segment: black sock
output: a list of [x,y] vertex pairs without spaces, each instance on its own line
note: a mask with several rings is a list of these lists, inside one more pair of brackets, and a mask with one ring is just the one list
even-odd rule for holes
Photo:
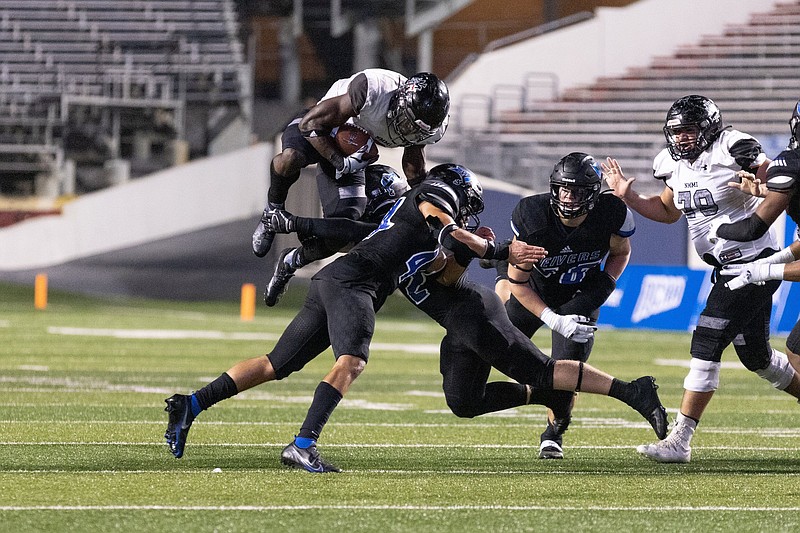
[[569,418],[571,411],[571,407],[574,394],[572,391],[564,391],[538,388],[532,387],[530,398],[528,403],[531,404],[545,405],[552,410],[555,417],[560,419]]
[[561,445],[563,442],[563,434],[558,434],[548,418],[546,428],[540,436],[540,442],[547,440],[553,441]]
[[623,401],[629,405],[635,395],[630,386],[630,382],[623,381],[613,377],[608,396]]
[[296,174],[287,176],[277,173],[272,162],[270,165],[270,184],[267,196],[269,204],[284,205],[290,188],[300,177],[300,170],[298,169]]
[[318,386],[315,391],[313,400],[306,417],[300,430],[297,437],[317,440],[329,417],[342,398],[342,394],[338,390],[328,383],[323,381]]
[[197,391],[193,395],[196,399],[200,410],[205,410],[217,403],[238,394],[238,390],[234,381],[227,373],[224,373],[213,381]]

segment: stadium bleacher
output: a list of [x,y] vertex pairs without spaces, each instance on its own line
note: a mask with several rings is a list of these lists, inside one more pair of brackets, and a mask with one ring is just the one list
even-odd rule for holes
[[[75,176],[78,191],[102,186],[103,180],[83,183],[82,176],[96,173],[106,160],[129,160],[131,177],[175,163],[175,148],[163,148],[161,144],[188,142],[192,155],[203,155],[208,131],[186,139],[185,124],[194,114],[228,121],[231,114],[249,116],[249,71],[240,39],[235,4],[232,0],[179,0],[167,2],[142,0],[4,0],[0,6],[0,144],[4,155],[0,168],[0,179],[3,194],[36,194],[35,181],[45,174],[60,182],[70,178],[63,168],[65,160],[78,160]],[[73,140],[77,131],[99,129],[110,141],[111,153],[88,157]],[[149,155],[163,153],[161,160],[136,158],[136,151],[142,149]],[[67,193],[76,187],[63,183],[49,189]],[[154,149],[146,148],[141,136],[149,130]],[[193,127],[208,122],[208,118],[190,121]],[[86,109],[106,111],[88,113]]]
[[[458,160],[477,170],[521,185],[543,190],[552,167],[552,154],[567,153],[579,147],[596,155],[616,157],[630,175],[650,176],[653,156],[665,145],[662,130],[665,113],[674,100],[686,94],[700,93],[712,98],[721,108],[726,122],[757,137],[784,135],[791,108],[800,96],[800,1],[776,3],[771,12],[752,14],[746,24],[730,24],[720,35],[702,35],[696,44],[680,45],[672,56],[653,58],[648,66],[628,69],[622,76],[601,78],[591,83],[561,91],[554,100],[528,97],[542,92],[530,82],[524,87],[497,87],[491,102],[476,101],[473,113],[489,117],[485,124],[469,127],[459,126],[430,151],[433,157]],[[647,180],[640,185],[650,184],[655,193],[658,182]]]

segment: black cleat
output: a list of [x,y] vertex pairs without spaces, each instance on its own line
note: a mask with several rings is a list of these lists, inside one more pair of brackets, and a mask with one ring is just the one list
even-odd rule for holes
[[540,443],[539,459],[563,459],[563,450],[561,446],[558,442],[551,440],[545,440]]
[[320,456],[315,444],[313,444],[307,448],[303,449],[298,447],[293,442],[284,448],[281,454],[281,462],[285,465],[294,468],[300,468],[313,473],[341,472],[341,470],[335,466],[324,461]]
[[276,233],[272,231],[268,228],[269,219],[272,213],[269,210],[265,209],[258,225],[252,236],[252,247],[254,254],[258,257],[263,257],[267,255],[272,245]]
[[191,405],[190,396],[186,395],[176,394],[165,400],[166,406],[165,410],[168,414],[168,425],[164,436],[170,451],[176,458],[182,458],[187,436],[195,417],[191,414]]
[[265,304],[270,307],[274,306],[285,292],[290,279],[294,276],[296,269],[285,262],[285,257],[296,248],[287,248],[282,251],[278,258],[273,275],[269,282],[265,291]]
[[658,438],[663,440],[667,435],[667,429],[668,423],[666,410],[660,402],[657,392],[658,386],[655,382],[655,378],[651,376],[643,376],[631,382],[630,385],[634,390],[634,396],[628,404],[647,419],[654,430]]

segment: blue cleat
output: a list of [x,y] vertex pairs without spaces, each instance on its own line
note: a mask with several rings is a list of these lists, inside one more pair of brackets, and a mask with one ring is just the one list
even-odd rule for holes
[[176,458],[182,458],[187,436],[195,417],[191,413],[191,401],[188,395],[176,394],[165,400],[166,405],[165,410],[168,414],[168,425],[164,436],[170,451]]

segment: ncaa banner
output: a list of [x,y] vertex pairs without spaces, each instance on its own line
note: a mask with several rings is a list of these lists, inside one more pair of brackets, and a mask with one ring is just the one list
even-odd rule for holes
[[[693,330],[711,288],[710,271],[689,269],[685,267],[629,265],[617,284],[617,288],[601,308],[598,325],[619,328],[633,328],[688,331]],[[784,282],[773,296],[773,308],[771,324],[772,334],[787,335],[800,316],[800,283]]]

